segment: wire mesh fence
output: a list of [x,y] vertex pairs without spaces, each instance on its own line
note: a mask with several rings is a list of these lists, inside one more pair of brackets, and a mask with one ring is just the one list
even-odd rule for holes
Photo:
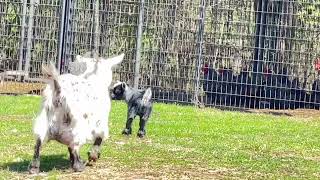
[[61,6],[59,0],[51,0],[47,1],[39,0],[22,1],[18,0],[1,0],[0,4],[0,74],[1,84],[0,91],[2,93],[27,93],[41,89],[44,85],[37,83],[28,83],[31,81],[35,82],[39,81],[40,70],[41,64],[57,60],[58,43],[60,23]]
[[[0,63],[2,83],[0,92],[4,92],[9,82],[20,83],[15,86],[30,90],[24,86],[30,81],[34,82],[41,79],[40,65],[54,60],[63,74],[69,72],[75,56],[90,51],[95,51],[101,56],[108,57],[121,52],[126,52],[126,59],[116,71],[115,79],[125,81],[134,86],[142,88],[152,87],[155,100],[166,102],[176,102],[219,107],[284,109],[307,108],[320,109],[319,77],[320,63],[320,43],[319,39],[320,13],[320,1],[292,0],[131,0],[95,0],[63,1],[53,0],[49,1],[37,0],[24,1],[12,0],[0,0]],[[35,87],[33,82],[31,87]]]

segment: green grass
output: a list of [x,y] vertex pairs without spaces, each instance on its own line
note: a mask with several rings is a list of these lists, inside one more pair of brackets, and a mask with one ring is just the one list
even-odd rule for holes
[[[139,178],[143,177],[152,178],[192,178],[208,179],[217,178],[269,179],[320,179],[320,120],[316,119],[305,121],[301,119],[290,117],[223,111],[212,109],[199,109],[189,106],[181,106],[156,103],[152,117],[149,122],[147,130],[147,137],[141,140],[136,137],[138,125],[138,118],[134,123],[134,134],[130,137],[121,136],[121,131],[124,126],[126,118],[126,105],[122,102],[113,102],[110,120],[110,139],[105,142],[102,151],[102,158],[95,164],[82,173],[72,173],[69,167],[67,148],[56,142],[50,142],[43,147],[41,154],[41,169],[44,173],[37,177],[62,178],[91,178],[95,177],[114,178]],[[13,177],[29,177],[26,172],[28,164],[32,157],[34,142],[32,131],[32,119],[38,111],[41,98],[29,96],[0,96],[0,178],[9,179]],[[81,151],[83,159],[87,159],[86,154],[90,146],[86,145]]]

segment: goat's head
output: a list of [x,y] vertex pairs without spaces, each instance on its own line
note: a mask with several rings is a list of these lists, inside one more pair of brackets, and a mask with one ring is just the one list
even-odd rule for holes
[[118,65],[123,61],[124,55],[125,54],[122,54],[111,58],[107,58],[107,59],[101,57],[97,58],[93,58],[85,57],[78,55],[76,57],[76,61],[79,62],[85,62],[86,64],[86,70],[82,75],[84,78],[92,80],[96,80],[101,81],[103,78],[103,82],[108,86],[111,84],[112,78],[112,69]]
[[118,82],[114,84],[112,89],[110,91],[112,100],[113,99],[120,100],[124,98],[125,98],[125,93],[128,88],[127,84],[124,82],[116,81]]

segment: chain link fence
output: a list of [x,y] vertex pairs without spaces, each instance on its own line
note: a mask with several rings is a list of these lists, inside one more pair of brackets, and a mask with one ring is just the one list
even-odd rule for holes
[[126,53],[125,60],[115,73],[115,79],[125,81],[133,86],[143,88],[152,87],[155,101],[172,102],[220,107],[287,109],[305,108],[320,109],[319,81],[320,59],[320,43],[319,39],[320,27],[320,1],[292,0],[130,0],[82,0],[76,1],[45,0],[14,1],[0,0],[0,47],[1,93],[38,93],[42,88],[40,68],[42,63],[54,61],[62,73],[67,73],[76,55],[95,50],[100,56],[108,57],[122,52]]

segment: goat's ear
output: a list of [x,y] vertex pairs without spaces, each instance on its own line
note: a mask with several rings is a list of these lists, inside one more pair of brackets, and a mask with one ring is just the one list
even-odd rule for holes
[[59,74],[59,73],[56,68],[54,63],[51,61],[49,64],[49,65],[42,64],[42,71],[43,75],[47,76],[50,79],[56,79]]
[[106,61],[111,65],[109,66],[113,67],[121,63],[122,62],[125,55],[124,53],[123,53],[119,55],[111,58],[106,59]]
[[122,88],[125,89],[126,87],[126,83],[123,82],[122,84]]

